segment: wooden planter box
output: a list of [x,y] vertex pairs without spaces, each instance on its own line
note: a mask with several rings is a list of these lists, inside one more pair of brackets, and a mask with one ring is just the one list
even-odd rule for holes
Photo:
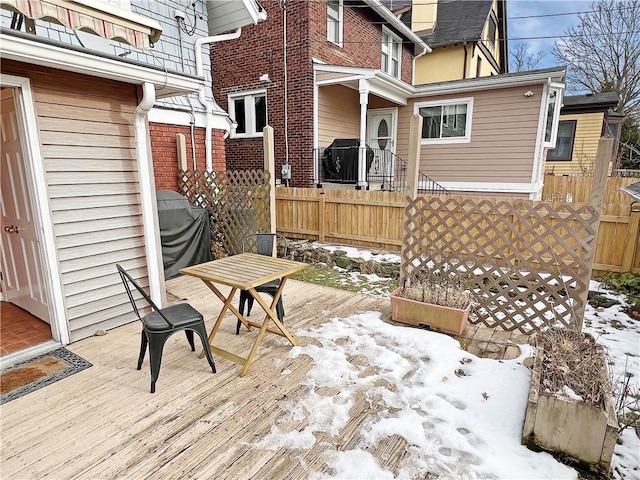
[[608,385],[604,408],[598,408],[584,402],[556,396],[550,393],[541,391],[541,377],[544,349],[540,345],[536,351],[522,437],[522,444],[535,445],[549,451],[562,452],[580,461],[588,464],[591,469],[609,472],[613,452],[618,436],[618,424],[610,385]]
[[416,326],[427,326],[431,329],[443,332],[459,335],[463,332],[466,326],[471,305],[469,304],[466,309],[459,309],[443,306],[407,299],[399,296],[403,288],[400,287],[390,294],[392,309],[392,320]]

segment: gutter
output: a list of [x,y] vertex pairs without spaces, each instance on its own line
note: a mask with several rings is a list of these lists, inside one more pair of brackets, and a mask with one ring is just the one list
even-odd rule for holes
[[464,55],[463,60],[463,74],[462,78],[465,79],[467,78],[467,66],[468,56],[467,41],[463,42]]
[[159,305],[165,305],[164,296],[165,292],[164,273],[162,262],[162,253],[156,199],[155,184],[153,176],[153,164],[151,156],[150,141],[148,134],[147,115],[155,103],[155,88],[152,83],[146,82],[141,85],[143,96],[135,111],[134,123],[136,151],[143,223],[147,269],[151,298]]
[[416,58],[422,56],[427,53],[430,53],[432,50],[420,37],[401,21],[387,8],[382,4],[380,0],[364,0],[364,3],[369,5],[372,9],[393,27],[404,35],[423,51],[413,58]]
[[498,88],[508,86],[521,86],[546,82],[550,78],[560,82],[564,79],[566,69],[564,67],[556,69],[547,69],[532,73],[520,74],[504,74],[487,77],[470,78],[461,80],[442,82],[438,84],[424,84],[410,88],[412,98],[427,95],[431,95],[451,93],[457,93],[482,89]]
[[[205,139],[206,165],[206,171],[213,171],[212,152],[213,107],[212,102],[207,99],[205,90],[206,86],[204,84],[198,93],[199,102],[205,107],[206,113]],[[202,46],[208,44],[240,38],[241,32],[241,27],[231,33],[217,35],[206,37],[202,37],[196,40],[195,45],[196,73],[198,77],[203,77]]]

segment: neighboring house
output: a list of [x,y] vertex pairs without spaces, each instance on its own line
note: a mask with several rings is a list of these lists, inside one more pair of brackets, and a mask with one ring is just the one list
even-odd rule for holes
[[[50,324],[53,342],[63,345],[134,320],[114,264],[120,263],[145,285],[157,302],[164,302],[163,268],[157,217],[152,150],[161,158],[163,148],[175,148],[175,132],[180,131],[198,138],[221,139],[229,124],[223,111],[216,105],[209,90],[208,55],[198,55],[201,45],[229,37],[210,37],[266,18],[254,0],[184,3],[167,0],[153,2],[120,0],[109,3],[93,0],[0,0],[2,28],[0,32],[2,115],[2,277],[2,299],[17,304]],[[212,163],[212,151],[206,143],[200,165]],[[184,35],[179,29],[179,17],[185,19]]]
[[434,50],[428,55],[423,56],[416,60],[413,84],[421,84],[489,76],[508,72],[507,27],[507,0],[412,0],[407,6],[394,10],[395,14],[425,41]]
[[561,109],[556,148],[547,152],[545,172],[560,175],[588,175],[592,174],[598,148],[599,139],[603,136],[610,136],[614,138],[614,151],[616,151],[621,131],[621,125],[624,119],[623,115],[614,111],[618,103],[618,95],[614,92],[569,96],[565,96],[563,105]]
[[[370,109],[396,104],[397,85],[411,84],[414,58],[429,52],[429,47],[377,0],[354,2],[332,1],[284,2],[264,2],[269,21],[245,28],[240,39],[211,46],[211,54],[214,83],[214,96],[236,123],[226,143],[226,161],[229,169],[260,169],[263,165],[263,148],[262,129],[267,123],[274,128],[275,138],[276,169],[279,173],[284,165],[289,165],[291,185],[311,186],[316,178],[313,147],[318,143],[323,146],[325,139],[317,139],[319,111],[328,110],[334,116],[326,121],[334,124],[334,132],[325,138],[349,136],[364,141],[366,134],[366,116]],[[359,97],[355,104],[341,104],[341,98],[331,93],[331,76],[346,77],[340,72],[332,74],[331,65],[349,72],[350,84],[346,91]],[[281,178],[284,184],[288,179],[286,174]]]
[[[211,51],[215,95],[237,125],[226,142],[226,158],[229,169],[252,169],[262,167],[262,129],[266,123],[274,127],[277,171],[285,170],[278,180],[294,186],[345,186],[374,189],[394,188],[403,174],[408,152],[410,116],[418,112],[424,116],[421,171],[448,189],[455,191],[539,198],[542,188],[545,149],[554,147],[559,112],[554,106],[564,92],[564,68],[558,68],[412,86],[412,64],[431,54],[425,44],[377,2],[344,3],[340,1],[291,3],[288,11],[281,11],[276,3],[266,4],[269,21],[246,29],[240,39],[214,46]],[[287,20],[287,69],[283,68],[284,45],[282,39],[285,16]],[[250,50],[253,54],[244,58],[236,53]],[[401,38],[405,38],[403,49],[399,49]],[[291,179],[287,180],[287,168],[291,170]]]

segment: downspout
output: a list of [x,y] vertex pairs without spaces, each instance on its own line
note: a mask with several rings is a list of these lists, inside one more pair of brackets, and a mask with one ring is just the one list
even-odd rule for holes
[[[205,86],[203,86],[198,93],[198,97],[201,104],[205,107],[206,113],[205,136],[205,145],[206,171],[213,171],[212,153],[213,105],[206,97]],[[229,40],[233,40],[239,38],[241,34],[241,28],[237,28],[234,32],[227,34],[223,34],[200,38],[196,40],[195,45],[196,75],[202,77],[203,75],[203,69],[202,54],[201,50],[203,45]]]
[[[289,150],[288,127],[288,78],[287,55],[287,9],[286,0],[282,2],[283,8],[283,52],[284,86],[284,123],[285,145],[285,164],[289,166]],[[289,180],[287,177],[286,182],[286,186],[289,187]]]
[[194,173],[197,169],[196,147],[195,142],[195,125],[196,121],[195,114],[193,107],[190,102],[191,109],[190,130],[192,153],[192,160]]
[[467,42],[463,42],[464,55],[463,58],[463,72],[462,79],[466,79],[467,77],[467,65],[468,57]]
[[414,55],[413,61],[412,76],[412,85],[416,85],[416,63],[417,59],[432,51],[432,50],[425,42],[422,52],[417,55]]
[[162,262],[162,255],[156,199],[152,160],[148,132],[147,115],[155,103],[155,88],[152,83],[146,82],[142,84],[142,98],[136,109],[134,120],[136,151],[143,223],[147,269],[151,298],[160,305],[165,305],[165,293],[164,274]]

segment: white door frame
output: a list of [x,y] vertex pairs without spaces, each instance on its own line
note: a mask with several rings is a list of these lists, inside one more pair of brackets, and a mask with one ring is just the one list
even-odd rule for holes
[[[367,143],[371,148],[378,149],[379,145],[374,145],[372,141],[372,132],[373,122],[372,117],[375,115],[387,115],[391,117],[391,122],[389,135],[391,140],[390,143],[385,150],[391,153],[390,157],[388,161],[383,161],[382,177],[378,181],[382,180],[383,185],[387,181],[392,182],[395,171],[395,158],[397,139],[398,107],[389,107],[387,108],[371,109],[367,111]],[[367,171],[367,176],[370,174]]]
[[10,75],[0,74],[0,85],[10,87],[16,87],[17,92],[15,98],[19,125],[25,142],[24,149],[28,181],[31,187],[29,192],[31,196],[34,219],[38,228],[38,237],[43,269],[46,274],[46,290],[49,306],[52,335],[53,339],[64,345],[69,343],[69,331],[65,316],[64,297],[57,258],[58,258],[50,212],[50,205],[42,155],[40,147],[37,123],[31,86],[28,78]]
[[[371,116],[378,114],[390,114],[392,119],[390,135],[392,139],[390,151],[394,154],[396,153],[397,135],[398,107],[389,107],[387,108],[383,108],[369,109],[367,112],[367,140],[371,139],[370,138],[370,132],[369,127],[371,124]],[[377,146],[369,145],[373,148],[378,148]]]

